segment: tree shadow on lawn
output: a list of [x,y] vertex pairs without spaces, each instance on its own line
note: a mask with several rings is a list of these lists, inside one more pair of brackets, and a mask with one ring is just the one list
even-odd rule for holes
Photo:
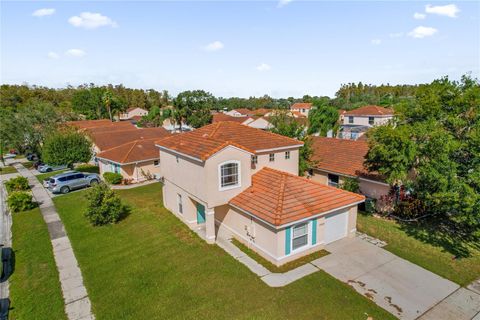
[[465,227],[451,221],[434,221],[412,222],[399,222],[400,228],[402,230],[407,234],[425,243],[442,248],[447,252],[453,255],[452,259],[466,258],[471,257],[472,250],[480,250],[480,244],[477,237],[475,237],[474,232],[465,231]]

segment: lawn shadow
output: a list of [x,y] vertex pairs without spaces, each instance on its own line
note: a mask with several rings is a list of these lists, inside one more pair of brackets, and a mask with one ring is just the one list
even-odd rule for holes
[[0,278],[0,282],[4,282],[9,279],[10,276],[14,273],[15,267],[15,252],[9,247],[3,247],[2,249],[1,247],[2,265],[2,273]]
[[472,232],[465,231],[465,227],[450,221],[429,221],[427,222],[399,222],[401,230],[418,240],[442,248],[447,252],[453,255],[452,259],[470,258],[472,249],[480,249],[480,244]]

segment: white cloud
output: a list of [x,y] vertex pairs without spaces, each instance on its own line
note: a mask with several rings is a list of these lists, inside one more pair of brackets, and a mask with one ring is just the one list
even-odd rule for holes
[[422,20],[426,18],[426,14],[415,12],[413,16],[415,18],[413,19]]
[[84,50],[78,49],[70,49],[65,52],[65,53],[67,56],[76,57],[80,58],[86,55],[86,52]]
[[54,14],[56,10],[53,8],[42,8],[37,10],[32,13],[32,16],[39,17],[47,16],[52,15]]
[[73,16],[69,18],[68,22],[75,27],[79,27],[87,29],[93,29],[104,26],[117,27],[117,23],[110,18],[99,13],[83,12],[78,16]]
[[431,36],[432,36],[439,31],[438,30],[434,28],[430,27],[418,26],[409,33],[407,34],[410,36],[414,38],[423,38]]
[[263,72],[263,71],[267,71],[271,70],[271,66],[265,63],[261,63],[260,65],[256,67],[257,70]]
[[207,44],[204,48],[204,50],[209,51],[216,51],[220,50],[224,48],[224,44],[220,41],[214,41],[214,42]]
[[278,4],[277,5],[278,8],[284,7],[285,6],[292,2],[294,0],[279,0]]
[[460,12],[460,10],[455,4],[451,4],[442,6],[433,6],[429,4],[425,6],[425,12],[427,13],[440,15],[447,16],[452,18],[456,18],[458,13]]
[[60,57],[58,53],[51,51],[49,52],[48,52],[47,56],[51,59],[58,59]]
[[380,40],[382,39],[372,39],[371,42],[371,44],[376,45],[380,45],[382,41]]
[[399,32],[395,33],[390,33],[389,36],[391,38],[398,38],[403,36],[405,34],[402,32]]

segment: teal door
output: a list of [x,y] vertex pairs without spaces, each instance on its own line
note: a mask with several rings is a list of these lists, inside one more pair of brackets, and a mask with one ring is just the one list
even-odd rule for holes
[[200,224],[205,223],[205,208],[202,204],[198,203],[197,204],[197,223]]

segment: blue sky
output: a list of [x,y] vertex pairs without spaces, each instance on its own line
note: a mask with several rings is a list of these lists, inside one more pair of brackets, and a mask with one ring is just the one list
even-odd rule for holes
[[358,82],[377,84],[425,83],[444,75],[457,79],[466,72],[471,72],[473,76],[480,77],[480,2],[413,2],[369,1],[341,2],[281,0],[284,2],[268,1],[232,2],[222,1],[169,2],[151,1],[143,2],[109,1],[61,2],[53,1],[1,2],[1,59],[0,83],[26,83],[58,87],[92,82],[98,84],[114,83],[139,88],[167,89],[172,94],[191,89],[204,89],[218,96],[256,96],[267,94],[276,97],[301,96],[305,94],[333,96],[341,83]]

